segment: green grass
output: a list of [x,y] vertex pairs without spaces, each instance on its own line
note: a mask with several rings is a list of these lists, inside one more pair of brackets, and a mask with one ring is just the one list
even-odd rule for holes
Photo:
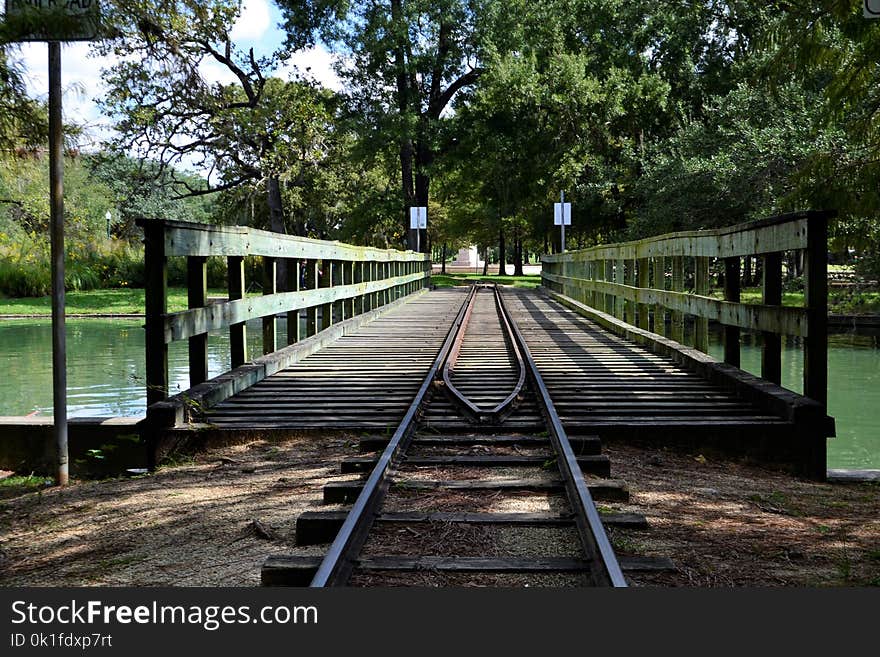
[[39,488],[53,483],[52,479],[46,477],[14,475],[0,479],[0,488]]
[[431,280],[433,284],[439,288],[461,285],[467,285],[473,282],[480,282],[495,283],[517,287],[532,288],[539,287],[541,283],[541,277],[538,275],[520,276],[502,276],[490,274],[484,277],[480,274],[458,273],[451,273],[447,274],[433,274]]
[[[855,291],[845,288],[829,289],[829,312],[835,314],[865,314],[880,313],[880,291]],[[751,288],[743,288],[741,292],[741,302],[748,304],[762,304],[762,289],[758,287]],[[784,292],[782,302],[782,306],[799,307],[804,307],[804,292]],[[715,290],[710,293],[713,298],[723,299],[723,291]]]
[[[143,289],[118,288],[80,292],[68,292],[66,296],[66,314],[144,314],[145,294]],[[21,315],[51,315],[51,297],[41,297],[0,299],[0,314]],[[177,312],[187,308],[187,292],[185,288],[169,288],[168,305],[169,312]],[[208,292],[209,296],[226,296],[226,291],[214,289]]]

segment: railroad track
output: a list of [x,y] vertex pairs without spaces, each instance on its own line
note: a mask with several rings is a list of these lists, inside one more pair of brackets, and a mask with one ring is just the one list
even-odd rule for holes
[[522,333],[508,314],[501,291],[495,286],[472,286],[422,384],[393,435],[364,437],[360,448],[369,455],[344,459],[342,468],[345,473],[369,473],[364,477],[325,485],[324,503],[353,506],[303,514],[297,520],[297,544],[331,543],[325,557],[273,556],[266,560],[262,572],[263,584],[327,586],[416,584],[421,585],[560,585],[627,586],[624,569],[666,569],[662,560],[617,559],[605,527],[645,528],[645,518],[630,514],[600,514],[593,500],[627,501],[628,491],[622,482],[609,480],[610,463],[595,435],[569,439]]

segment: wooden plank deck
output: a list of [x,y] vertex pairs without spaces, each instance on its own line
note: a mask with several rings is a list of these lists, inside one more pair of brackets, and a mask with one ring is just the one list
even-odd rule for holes
[[[764,431],[789,430],[792,425],[689,371],[665,357],[613,335],[536,291],[509,289],[505,292],[510,311],[522,330],[567,430],[573,433],[625,434]],[[205,420],[221,429],[348,429],[382,433],[398,423],[428,369],[464,296],[466,288],[436,290],[392,311],[296,364],[237,394],[210,410]]]
[[571,433],[598,433],[605,436],[621,434],[630,436],[711,431],[716,434],[751,430],[768,430],[772,432],[791,427],[789,423],[705,379],[667,358],[615,335],[537,292],[513,289],[507,292],[507,302],[514,319],[522,330],[566,429]]
[[383,432],[399,423],[431,365],[466,294],[466,287],[434,291],[402,305],[288,368],[282,370],[210,409],[205,420],[220,429],[344,429]]

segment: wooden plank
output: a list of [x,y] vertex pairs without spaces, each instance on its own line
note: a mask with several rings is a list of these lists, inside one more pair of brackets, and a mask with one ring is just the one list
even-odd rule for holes
[[[684,345],[684,318],[683,309],[671,303],[664,303],[665,306],[672,309],[671,318],[671,329],[670,333],[673,340]],[[689,295],[684,295],[684,260],[682,256],[672,256],[672,287],[673,293],[679,294],[682,298],[687,299]]]
[[[318,288],[330,290],[332,283],[332,260],[326,259],[321,261],[319,272]],[[320,305],[320,330],[325,330],[332,325],[332,315],[333,301],[329,301]]]
[[[657,290],[664,291],[666,286],[665,265],[665,258],[661,256],[656,256],[652,259],[653,263],[653,278],[652,287]],[[654,316],[652,331],[661,336],[666,335],[666,309],[664,305],[660,303],[653,304]]]
[[[553,467],[556,456],[549,454],[541,456],[519,456],[464,455],[442,456],[408,457],[404,460],[404,465],[417,467],[432,466],[489,467]],[[578,463],[583,471],[599,476],[606,477],[610,475],[610,461],[607,455],[591,455],[577,457]],[[341,461],[341,473],[365,472],[370,470],[378,460],[372,457],[347,457]]]
[[[263,355],[268,354],[277,350],[277,321],[275,313],[262,317],[262,331]],[[277,264],[275,258],[263,257],[263,278],[262,283],[264,296],[271,296],[277,294]]]
[[[638,273],[638,280],[637,284],[639,288],[645,289],[650,288],[650,259],[641,259],[637,261]],[[649,330],[650,326],[649,317],[649,304],[645,303],[639,303],[637,307],[638,317],[638,326],[645,330]]]
[[190,222],[157,220],[157,225],[163,226],[166,256],[243,256],[247,255],[314,260],[323,258],[350,261],[373,261],[378,262],[401,261],[426,261],[430,259],[429,255],[407,251],[386,250],[294,236],[240,226],[220,226]]
[[[293,292],[283,292],[263,297],[236,298],[221,304],[214,304],[206,308],[194,309],[166,315],[164,319],[164,336],[167,342],[176,341],[250,320],[298,310],[308,309],[309,322],[316,321],[316,307],[330,304],[336,301],[392,286],[401,281],[393,279],[332,288],[328,287],[313,288],[315,275],[313,261],[308,264],[307,289]],[[308,335],[313,335],[316,324],[310,323]],[[413,274],[403,280],[412,280],[422,274]]]
[[[741,293],[741,257],[724,258],[724,291],[725,301],[732,303],[740,303]],[[724,362],[740,368],[741,353],[740,344],[740,327],[724,325]]]
[[[773,327],[767,327],[762,336],[762,363],[761,374],[763,378],[777,385],[781,383],[781,333],[788,332],[772,330]],[[764,256],[762,296],[763,303],[768,307],[780,306],[782,302],[782,253],[771,253]]]
[[167,312],[167,259],[162,225],[151,221],[143,223],[145,251],[145,338],[147,408],[167,398],[169,385],[168,372],[168,348],[163,336],[162,319]]
[[[582,279],[563,278],[545,274],[545,279],[563,284],[567,290],[595,286],[596,290],[611,298],[615,296],[635,299],[638,303],[659,304],[670,310],[674,319],[683,314],[698,316],[727,325],[753,331],[778,331],[789,335],[806,336],[808,332],[807,312],[805,308],[787,307],[759,304],[734,303],[692,294],[679,290],[665,291],[635,288],[601,281],[595,282]],[[680,264],[679,275],[676,276],[676,259],[673,257],[673,289],[678,279],[682,288],[684,284],[683,261],[679,260]]]
[[[376,517],[376,523],[399,524],[455,523],[475,525],[530,526],[574,526],[572,514],[565,515],[550,513],[491,513],[469,512],[383,512]],[[295,539],[298,546],[313,545],[332,542],[348,515],[347,511],[306,511],[298,516],[296,522]],[[601,520],[605,526],[637,530],[644,530],[649,527],[644,515],[634,514],[601,514]]]
[[[217,328],[229,326],[230,336],[231,365],[233,369],[242,365],[247,361],[247,350],[246,327],[244,319],[239,318],[238,321],[229,321]],[[228,306],[233,304],[244,297],[246,287],[245,280],[244,258],[240,256],[231,256],[227,258],[228,272],[228,295],[230,302],[223,305]],[[207,313],[210,309],[194,309],[186,313]],[[192,332],[187,335],[183,334],[177,339],[182,339],[198,333]],[[166,317],[166,342],[170,342],[167,329],[168,319]]]
[[[190,309],[203,307],[207,305],[207,258],[202,256],[192,256],[187,258],[187,273],[188,305]],[[191,387],[200,384],[208,379],[208,336],[205,334],[189,337],[188,344],[189,378]]]
[[808,224],[808,246],[804,253],[804,280],[805,304],[807,308],[809,330],[804,343],[804,394],[827,408],[827,324],[828,294],[827,261],[828,249],[827,240],[828,230],[826,220],[821,217],[812,217]]
[[[703,297],[707,297],[709,293],[709,258],[699,256],[694,258],[695,264],[695,294]],[[695,326],[694,347],[707,354],[709,350],[708,319],[702,315],[698,315],[695,319]]]
[[[360,560],[357,564],[368,570],[378,571],[411,570],[430,570],[456,572],[455,563],[460,562],[465,572],[587,572],[588,562],[578,559],[561,557],[537,559],[513,558],[508,559],[468,557],[388,557],[382,558],[374,557],[370,560]],[[323,559],[319,556],[283,555],[272,555],[266,559],[261,570],[261,585],[266,586],[309,586]],[[665,558],[653,557],[619,557],[619,564],[624,573],[650,572],[662,572],[676,569],[673,562]]]
[[[301,285],[301,265],[299,260],[287,260],[286,273],[287,271],[287,278],[285,290],[289,292],[299,292]],[[300,314],[299,310],[289,310],[287,313],[287,345],[296,344],[301,338],[301,327]]]
[[[424,480],[398,480],[394,482],[395,490],[402,491],[406,490],[419,491],[425,490],[492,491],[563,491],[563,482],[559,479],[482,479],[480,480],[444,480],[440,481]],[[594,498],[605,501],[625,501],[629,499],[628,490],[623,482],[611,480],[589,480],[587,486]],[[341,503],[354,500],[362,488],[364,482],[354,481],[345,481],[327,483],[323,489],[325,503]]]
[[569,252],[562,254],[542,256],[542,262],[554,263],[623,258],[630,259],[677,256],[723,258],[752,255],[807,248],[807,223],[812,217],[823,221],[833,216],[834,212],[811,211],[790,214],[713,230],[691,231],[668,234],[642,240]]

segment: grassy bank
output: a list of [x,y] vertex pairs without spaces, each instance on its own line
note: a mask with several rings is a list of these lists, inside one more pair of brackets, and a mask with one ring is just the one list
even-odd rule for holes
[[504,285],[511,285],[517,287],[534,288],[540,286],[541,280],[540,275],[520,276],[502,276],[490,274],[485,277],[479,274],[459,273],[451,273],[447,274],[434,274],[432,277],[432,283],[438,287],[450,287],[458,285],[467,285],[473,282],[479,282],[496,283]]
[[[98,315],[103,314],[143,314],[145,305],[145,289],[118,288],[77,292],[68,292],[66,296],[66,314]],[[0,299],[0,315],[51,315],[51,299],[48,295],[41,297],[15,298]],[[168,307],[170,313],[187,309],[187,292],[185,288],[169,288]],[[226,296],[226,290],[213,289],[208,291],[209,296]]]
[[[828,304],[830,313],[852,315],[880,313],[880,291],[856,291],[846,288],[832,288],[829,292]],[[744,288],[741,293],[741,299],[743,303],[758,304],[762,303],[762,291],[758,286],[751,288]],[[782,301],[783,306],[802,307],[804,303],[804,292],[784,292]],[[723,300],[723,291],[717,290],[712,292],[712,296]]]

